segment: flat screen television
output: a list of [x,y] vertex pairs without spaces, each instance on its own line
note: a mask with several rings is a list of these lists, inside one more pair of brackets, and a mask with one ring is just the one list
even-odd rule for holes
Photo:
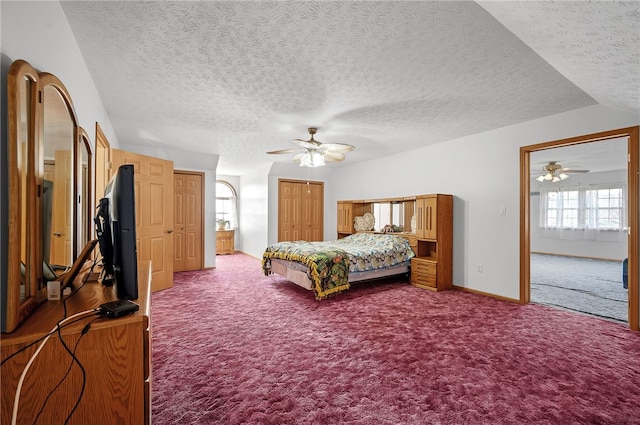
[[127,164],[120,166],[105,188],[105,197],[100,201],[94,221],[103,263],[103,273],[102,282],[106,285],[115,284],[118,298],[133,300],[138,299],[138,280],[136,234],[135,190],[134,179],[134,165]]

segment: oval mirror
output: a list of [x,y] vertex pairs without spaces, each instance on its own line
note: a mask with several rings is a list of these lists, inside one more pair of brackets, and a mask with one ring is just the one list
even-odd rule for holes
[[78,155],[79,160],[77,174],[78,206],[77,204],[78,213],[77,228],[79,237],[77,246],[75,247],[79,253],[82,249],[92,237],[92,219],[93,215],[92,192],[93,183],[92,179],[93,173],[91,145],[88,134],[83,128],[79,128]]
[[43,260],[49,263],[56,273],[61,272],[69,268],[72,264],[78,251],[74,235],[74,218],[75,214],[74,205],[74,153],[76,136],[76,119],[70,99],[66,90],[56,77],[49,74],[41,74],[41,84],[43,88],[42,123],[42,144],[44,165],[43,218]]

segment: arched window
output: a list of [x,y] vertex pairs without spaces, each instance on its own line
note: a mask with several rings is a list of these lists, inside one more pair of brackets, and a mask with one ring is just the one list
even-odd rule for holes
[[216,180],[216,222],[223,221],[229,221],[225,228],[230,229],[237,229],[238,220],[237,215],[237,207],[236,209],[237,196],[236,192],[232,185],[223,180]]

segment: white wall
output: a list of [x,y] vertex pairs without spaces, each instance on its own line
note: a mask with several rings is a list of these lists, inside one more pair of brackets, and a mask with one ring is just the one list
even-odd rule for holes
[[240,177],[240,194],[239,211],[240,221],[239,225],[242,230],[238,236],[240,239],[240,243],[244,252],[256,258],[261,258],[265,248],[267,246],[269,222],[269,200],[271,196],[269,192],[268,178],[270,166],[267,164],[252,171]]
[[79,123],[87,132],[91,139],[92,147],[95,152],[95,123],[99,123],[112,147],[119,147],[119,143],[90,74],[59,3],[55,1],[11,2],[1,1],[0,5],[1,13],[1,49],[3,65],[2,90],[5,90],[6,82],[5,61],[12,62],[18,59],[25,60],[38,70],[52,73],[62,81],[72,98]]
[[[561,239],[555,230],[545,230],[539,227],[540,211],[540,196],[538,190],[543,185],[533,180],[531,185],[532,191],[530,209],[530,246],[532,252],[537,252],[585,257],[619,260],[620,261],[628,256],[628,234],[624,232],[609,231],[599,232],[593,240],[584,238],[584,230],[563,230]],[[627,170],[618,171],[570,175],[570,179],[553,184],[554,187],[560,187],[606,183],[617,183],[627,186]]]
[[[454,285],[460,286],[513,299],[519,299],[519,147],[640,124],[638,116],[598,105],[577,110],[441,143],[377,160],[345,166],[334,171],[326,185],[330,190],[325,192],[326,203],[330,205],[341,199],[361,199],[434,193],[448,193],[454,195]],[[336,228],[336,214],[326,214],[325,228]],[[499,215],[499,209],[506,206],[507,215]],[[479,274],[475,268],[482,263],[484,272]]]

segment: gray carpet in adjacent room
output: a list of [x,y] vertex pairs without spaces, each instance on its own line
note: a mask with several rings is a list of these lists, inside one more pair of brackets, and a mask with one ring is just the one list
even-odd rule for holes
[[628,290],[623,288],[622,279],[622,263],[620,262],[541,254],[531,254],[531,302],[567,309],[621,322],[628,322]]

